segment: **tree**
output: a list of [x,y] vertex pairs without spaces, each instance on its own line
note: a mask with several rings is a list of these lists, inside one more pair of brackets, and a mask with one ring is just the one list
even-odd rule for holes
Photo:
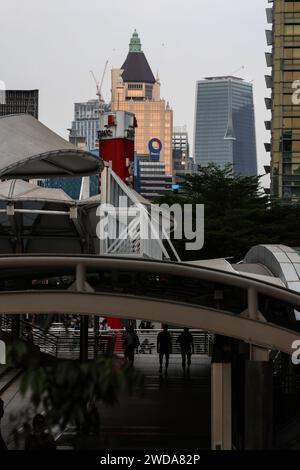
[[[120,395],[126,392],[131,393],[135,390],[143,391],[143,376],[137,371],[115,355],[103,355],[95,360],[84,363],[78,361],[56,360],[44,365],[40,353],[34,354],[24,342],[17,341],[10,346],[8,351],[9,365],[24,369],[19,390],[23,396],[30,393],[31,399],[31,409],[25,410],[21,417],[27,430],[33,415],[43,410],[49,429],[57,428],[62,431],[69,425],[75,425],[79,434],[97,433],[100,422],[96,417],[95,413],[100,402],[111,406],[117,403]],[[14,432],[18,437],[16,430],[20,425],[19,421]]]
[[247,177],[236,175],[233,170],[232,166],[228,165],[223,169],[213,164],[206,167],[200,167],[198,173],[186,176],[180,193],[166,196],[158,201],[171,205],[175,203],[184,204],[205,204],[205,241],[204,248],[200,251],[194,252],[185,250],[185,240],[172,240],[182,260],[205,259],[227,257],[240,262],[251,247],[260,244],[271,244],[276,243],[300,246],[300,235],[295,222],[300,214],[300,209],[296,207],[283,207],[271,202],[264,192],[261,186],[261,177],[257,176]]

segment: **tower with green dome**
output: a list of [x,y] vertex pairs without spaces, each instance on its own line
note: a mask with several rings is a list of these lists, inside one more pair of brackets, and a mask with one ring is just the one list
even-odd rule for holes
[[130,41],[129,48],[129,52],[138,53],[142,52],[142,45],[136,29],[135,29]]
[[112,69],[112,94],[111,107],[112,111],[125,111],[133,113],[136,117],[137,125],[135,136],[135,150],[138,157],[149,158],[149,142],[156,140],[161,141],[160,165],[165,164],[165,174],[171,176],[173,171],[172,154],[172,142],[173,114],[172,110],[165,100],[161,98],[160,89],[161,86],[159,78],[156,79],[144,53],[140,37],[136,28],[130,36],[129,47],[126,59],[121,67],[116,69]]
[[129,51],[126,59],[122,67],[123,72],[122,77],[124,83],[142,83],[155,84],[156,81],[151,69],[145,56],[142,50],[142,46],[141,41],[137,32],[135,28],[130,41],[129,46]]

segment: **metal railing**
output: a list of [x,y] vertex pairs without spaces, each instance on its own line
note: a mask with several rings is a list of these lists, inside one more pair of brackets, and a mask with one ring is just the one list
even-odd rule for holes
[[11,316],[5,315],[0,315],[0,331],[1,331],[5,333],[11,333],[12,324],[12,320]]
[[[155,216],[154,206],[144,199],[139,197],[130,187],[121,180],[118,176],[109,166],[105,166],[101,174],[101,192],[102,210],[105,211],[111,233],[118,228],[119,232],[119,236],[111,239],[108,237],[100,242],[100,250],[101,254],[112,255],[123,255],[160,260],[165,259],[175,259],[181,261],[170,239],[169,235],[164,228],[171,217],[169,213],[157,213]],[[121,197],[126,203],[125,207],[120,208]],[[109,211],[108,207],[112,207],[113,211]],[[145,233],[153,234],[145,237]]]
[[[55,335],[50,332],[45,330],[37,325],[33,324],[29,321],[21,319],[20,321],[19,334],[20,339],[31,343],[35,346],[39,348],[41,352],[57,357],[58,347],[58,339]],[[8,315],[0,315],[0,331],[10,334],[12,331],[12,317]],[[28,332],[28,326],[31,330],[32,334],[31,339],[29,339]]]
[[[124,329],[99,331],[99,335],[95,336],[94,329],[90,328],[88,338],[88,350],[90,359],[98,355],[112,351],[117,354],[123,354],[123,339]],[[80,347],[80,331],[69,327],[67,335],[64,326],[57,326],[50,330],[52,334],[56,335],[58,339],[58,352],[57,357],[63,358],[72,358],[79,357]],[[156,330],[152,329],[142,330],[136,330],[141,345],[136,350],[136,354],[141,355],[157,355],[157,335],[162,330]],[[214,337],[214,335],[200,330],[190,330],[194,340],[194,354],[206,356],[211,356]],[[176,341],[182,330],[180,329],[169,329],[172,340],[171,354],[181,354],[180,346]]]
[[[20,320],[20,339],[31,342],[34,346],[38,347],[41,352],[58,358],[67,359],[78,359],[80,355],[80,329],[66,327],[62,324],[57,323],[48,330],[44,330],[40,326],[32,324],[28,321],[24,320]],[[108,353],[123,354],[123,339],[124,329],[116,329],[100,330],[96,336],[93,328],[89,328],[88,333],[88,347],[89,359],[95,358],[99,355]],[[161,330],[155,329],[139,329],[135,331],[139,337],[140,345],[136,350],[136,354],[141,355],[157,355],[157,336]],[[194,340],[194,355],[211,356],[213,343],[214,339],[214,335],[200,330],[190,330]],[[169,329],[172,340],[171,350],[171,354],[181,354],[180,344],[176,341],[183,329]],[[11,316],[5,315],[0,315],[0,330],[6,333],[11,333],[12,329],[12,321]],[[28,332],[28,326],[32,333],[29,339]]]

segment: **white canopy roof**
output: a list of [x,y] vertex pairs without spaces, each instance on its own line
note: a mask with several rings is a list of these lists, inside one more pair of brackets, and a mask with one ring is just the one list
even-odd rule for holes
[[0,201],[15,201],[13,202],[22,201],[31,201],[54,202],[69,204],[75,205],[75,201],[67,194],[61,189],[57,188],[44,188],[27,182],[22,180],[11,180],[9,181],[0,182]]
[[101,172],[103,168],[103,162],[89,152],[79,149],[75,146],[59,136],[30,115],[11,115],[0,117],[0,179],[42,178],[51,177],[85,176],[95,174]]

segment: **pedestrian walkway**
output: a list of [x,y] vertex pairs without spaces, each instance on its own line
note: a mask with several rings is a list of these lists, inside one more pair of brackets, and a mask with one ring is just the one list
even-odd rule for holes
[[[181,365],[181,357],[178,355],[170,357],[169,373],[167,377],[159,375],[158,356],[136,356],[135,366],[145,374],[145,393],[143,397],[134,395],[122,397],[119,404],[113,408],[105,406],[100,407],[102,428],[100,437],[85,443],[93,448],[106,450],[127,449],[145,450],[158,449],[164,450],[197,449],[201,450],[210,449],[210,359],[202,357],[194,357],[190,377],[183,377]],[[74,437],[74,432],[70,430],[58,440],[59,445],[69,447]]]
[[[158,357],[154,355],[140,355],[135,358],[135,367],[145,374],[145,392],[143,396],[136,395],[122,397],[119,404],[114,407],[100,406],[101,428],[100,438],[89,440],[88,445],[99,450],[130,449],[148,450],[155,449],[167,450],[210,449],[210,359],[203,356],[194,356],[192,364],[190,377],[184,377],[181,366],[181,357],[177,355],[171,355],[168,376],[159,375]],[[13,442],[11,434],[10,414],[19,414],[29,404],[29,396],[23,400],[18,390],[18,381],[5,392],[3,398],[6,404],[6,411],[2,426],[4,438],[9,439],[9,447],[13,449]],[[74,444],[75,431],[69,428],[57,441],[58,447],[72,448]]]
[[121,401],[120,406],[112,411],[104,410],[102,414],[103,425],[112,427],[110,434],[105,433],[107,440],[106,446],[114,448],[133,447],[139,449],[159,448],[172,450],[179,449],[210,449],[210,361],[202,357],[194,357],[189,379],[183,376],[180,356],[171,356],[169,368],[167,377],[158,375],[158,358],[137,358],[136,367],[144,372],[146,379],[146,389],[145,398],[129,397]]

